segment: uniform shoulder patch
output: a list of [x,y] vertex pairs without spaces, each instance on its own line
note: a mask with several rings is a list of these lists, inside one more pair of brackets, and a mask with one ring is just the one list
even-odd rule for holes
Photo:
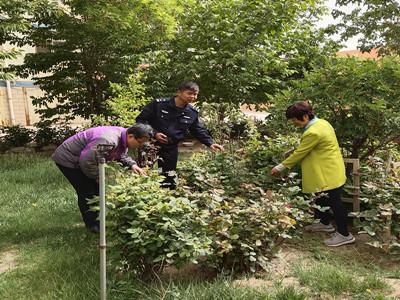
[[169,100],[168,98],[159,98],[154,100],[157,102],[165,102]]

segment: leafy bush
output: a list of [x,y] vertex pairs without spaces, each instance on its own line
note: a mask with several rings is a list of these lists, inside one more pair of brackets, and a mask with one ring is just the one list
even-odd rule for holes
[[53,124],[53,122],[49,120],[45,120],[35,124],[37,129],[34,139],[36,145],[39,149],[45,146],[50,145],[54,145],[58,146],[65,140],[78,132],[78,128],[73,128],[67,124]]
[[21,147],[26,145],[30,142],[32,141],[33,131],[20,125],[16,125],[14,126],[4,127],[0,130],[3,135],[0,139],[0,151],[4,151],[9,149],[13,147]]
[[[160,189],[160,177],[152,173],[147,177],[126,174],[120,170],[114,170],[114,182],[108,187],[108,216],[110,232],[110,239],[119,261],[140,274],[148,274],[151,270],[160,271],[165,264],[181,265],[189,261],[196,261],[199,256],[206,256],[199,261],[220,271],[226,270],[235,272],[252,271],[266,267],[267,262],[282,240],[291,237],[297,227],[310,217],[308,213],[309,203],[300,192],[299,181],[294,173],[284,179],[271,177],[267,168],[274,162],[272,154],[265,155],[267,164],[262,166],[252,163],[254,153],[248,154],[249,148],[229,151],[215,154],[210,152],[199,153],[180,164],[179,169],[182,175],[177,190],[173,192],[166,189]],[[276,140],[274,151],[284,144]],[[268,146],[263,144],[265,153]]]
[[246,137],[250,125],[250,121],[244,113],[240,109],[237,105],[233,104],[219,103],[202,103],[200,112],[206,128],[210,131],[214,139],[218,140],[231,139],[238,139]]
[[379,157],[371,157],[361,169],[362,177],[361,196],[360,200],[362,201],[364,208],[359,215],[361,219],[360,227],[377,240],[370,245],[381,248],[389,252],[400,253],[400,170],[391,169],[383,159]]
[[127,79],[127,84],[123,85],[115,83],[110,83],[113,95],[111,99],[107,100],[107,104],[109,108],[108,114],[106,115],[92,116],[92,125],[112,125],[126,127],[132,126],[136,122],[136,118],[141,111],[142,107],[150,101],[145,95],[145,87],[142,81],[142,73],[138,71],[139,72],[132,72]]
[[[277,245],[285,238],[290,238],[296,227],[309,218],[308,211],[309,204],[301,194],[296,180],[272,178],[264,173],[266,169],[262,172],[247,167],[242,151],[234,153],[202,154],[185,162],[185,166],[180,166],[184,177],[183,184],[195,187],[192,189],[186,186],[186,193],[203,208],[203,215],[200,223],[204,224],[207,234],[212,240],[212,252],[207,261],[219,270],[232,270],[238,272],[249,271],[253,272],[260,268],[264,269],[268,260],[276,249]],[[262,182],[266,177],[270,177],[265,185],[274,181],[276,190],[267,190],[253,182]]]
[[160,187],[160,182],[164,179],[153,172],[146,176],[141,176],[131,173],[127,174],[120,168],[113,167],[114,175],[114,182],[108,188],[107,194],[108,220],[107,226],[109,230],[111,245],[119,261],[123,263],[125,267],[143,276],[147,276],[161,271],[166,264],[171,264],[179,266],[189,261],[196,262],[197,258],[208,253],[211,240],[201,231],[196,216],[200,213],[196,203],[181,195]]

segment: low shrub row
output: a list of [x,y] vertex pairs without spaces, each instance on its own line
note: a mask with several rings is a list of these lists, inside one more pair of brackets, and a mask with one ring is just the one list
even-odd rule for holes
[[[272,178],[267,171],[274,162],[273,155],[267,155],[263,165],[256,165],[256,143],[250,143],[243,148],[222,153],[196,153],[191,159],[183,161],[179,168],[180,179],[176,192],[160,188],[161,178],[155,172],[146,177],[137,176],[114,166],[108,170],[113,170],[112,180],[107,189],[107,195],[109,240],[119,267],[133,271],[141,275],[161,272],[166,265],[179,266],[188,262],[197,263],[215,268],[219,272],[254,272],[259,269],[266,268],[267,262],[283,240],[292,237],[298,227],[310,219],[308,199],[300,193],[298,176],[294,173],[284,178]],[[274,146],[259,143],[259,151],[263,147],[276,150],[282,144],[275,141]]]
[[36,124],[36,129],[30,129],[19,125],[11,126],[7,126],[0,128],[0,153],[15,147],[23,147],[33,143],[33,146],[38,150],[48,145],[59,145],[67,138],[75,134],[79,130],[66,124],[60,124],[52,125],[51,121],[45,121]]
[[[253,272],[265,268],[268,261],[284,239],[291,238],[299,232],[298,228],[311,221],[311,208],[315,207],[311,197],[301,193],[299,175],[293,171],[279,178],[269,176],[269,172],[272,167],[282,160],[282,153],[296,144],[294,138],[277,136],[272,140],[250,132],[251,139],[239,147],[226,147],[227,151],[223,153],[201,152],[181,161],[179,167],[179,182],[177,190],[171,191],[160,187],[161,179],[154,170],[146,177],[128,173],[121,168],[114,166],[109,169],[113,171],[112,181],[107,188],[109,241],[118,267],[146,276],[159,273],[168,265],[180,266],[190,262],[214,268],[218,272]],[[383,159],[375,157],[365,162],[362,172],[361,198],[363,205],[358,224],[360,229],[378,238],[372,245],[393,251],[399,248],[400,231],[399,224],[400,209],[399,174],[387,169]]]
[[377,247],[394,254],[400,254],[400,168],[393,168],[388,161],[379,156],[375,156],[368,159],[361,169],[361,202],[362,206],[358,225],[364,231],[376,239],[371,245]]

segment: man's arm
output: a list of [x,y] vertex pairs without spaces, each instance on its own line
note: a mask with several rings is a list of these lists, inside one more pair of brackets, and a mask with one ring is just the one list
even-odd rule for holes
[[152,102],[144,106],[144,107],[139,115],[137,116],[136,121],[138,123],[146,124],[150,124],[151,120],[153,120],[155,117],[155,101],[152,101]]
[[117,160],[122,163],[122,165],[130,169],[135,165],[137,165],[136,161],[131,158],[128,154],[128,148],[125,153],[121,155],[121,157]]
[[85,175],[90,178],[95,179],[97,180],[99,175],[98,165],[98,161],[96,153],[96,146],[100,144],[104,144],[111,145],[116,146],[115,144],[103,138],[99,138],[89,143],[83,150],[80,155],[79,160],[79,164],[80,168]]
[[197,116],[194,122],[190,127],[189,130],[193,136],[197,138],[201,143],[209,147],[213,144],[214,144],[213,140],[210,134],[209,133],[200,122],[198,117]]
[[123,165],[131,170],[136,173],[143,175],[145,174],[145,171],[137,165],[136,161],[131,158],[127,153],[128,153],[128,148],[125,153],[121,155],[120,159],[119,160]]

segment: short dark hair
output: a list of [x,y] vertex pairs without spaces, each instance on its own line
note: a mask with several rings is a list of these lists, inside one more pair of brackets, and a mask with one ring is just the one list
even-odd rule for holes
[[153,136],[153,130],[151,126],[147,124],[137,123],[127,129],[127,134],[131,134],[136,138],[141,138],[145,137],[150,138]]
[[308,101],[301,101],[289,106],[286,111],[286,117],[287,119],[291,119],[295,118],[301,121],[303,121],[305,115],[309,115],[308,116],[311,121],[314,117],[314,112],[312,107]]
[[182,91],[189,90],[196,92],[200,91],[199,90],[199,85],[192,81],[183,81],[178,87],[178,91]]

